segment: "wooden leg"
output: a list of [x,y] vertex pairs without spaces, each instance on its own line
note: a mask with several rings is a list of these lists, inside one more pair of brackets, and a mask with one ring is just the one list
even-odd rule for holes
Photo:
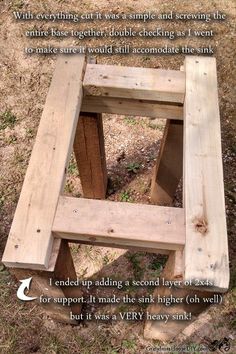
[[[73,324],[77,324],[77,320],[71,319],[70,312],[74,315],[79,315],[81,311],[81,304],[74,304],[70,306],[63,306],[60,304],[52,302],[54,298],[78,298],[82,296],[82,292],[78,287],[56,286],[55,283],[56,280],[67,280],[68,277],[71,280],[76,280],[76,274],[68,243],[66,240],[55,239],[53,253],[50,262],[55,264],[52,265],[53,271],[42,271],[11,268],[8,270],[19,280],[25,279],[32,277],[30,289],[28,296],[35,296],[39,297],[36,301],[41,305],[46,313],[52,318],[58,321]],[[48,303],[40,303],[39,300],[40,295],[53,299]]]
[[95,113],[82,113],[79,118],[74,143],[74,150],[76,159],[78,166],[84,197],[96,199],[105,199],[107,184],[107,175],[105,154],[103,130],[102,119],[102,115]]
[[167,121],[164,133],[157,162],[156,164],[151,187],[151,202],[161,205],[171,205],[175,193],[179,182],[182,176],[183,156],[183,125],[182,121],[176,120],[167,120]]
[[[197,291],[192,289],[172,287],[170,288],[161,286],[156,288],[153,295],[154,298],[161,297],[167,297],[172,296],[176,298],[186,298],[187,295],[193,296],[196,294],[201,301],[189,305],[185,302],[168,306],[160,302],[149,306],[146,311],[150,314],[166,314],[170,316],[170,318],[174,315],[178,314],[189,313],[191,312],[191,320],[168,320],[167,324],[163,321],[153,320],[147,320],[145,324],[144,333],[144,337],[147,339],[155,339],[163,341],[169,341],[176,337],[181,332],[196,319],[196,317],[209,305],[202,303],[201,299],[204,295],[206,298],[209,293]],[[182,279],[182,270],[183,260],[181,251],[170,252],[170,254],[164,270],[159,279],[172,280]]]

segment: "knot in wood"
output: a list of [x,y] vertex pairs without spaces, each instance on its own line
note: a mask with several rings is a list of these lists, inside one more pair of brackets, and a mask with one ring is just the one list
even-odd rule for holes
[[206,234],[208,231],[208,225],[207,221],[203,218],[196,218],[194,221],[195,230],[203,235],[207,235]]

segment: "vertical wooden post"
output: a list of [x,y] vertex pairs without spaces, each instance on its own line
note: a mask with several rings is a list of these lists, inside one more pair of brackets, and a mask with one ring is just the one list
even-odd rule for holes
[[107,175],[104,142],[102,119],[102,115],[95,113],[81,113],[78,123],[74,143],[74,151],[79,171],[84,197],[96,199],[105,199],[107,184]]
[[[26,278],[32,277],[31,285],[28,296],[32,296],[39,297],[35,301],[41,305],[46,314],[58,321],[73,324],[77,324],[77,321],[71,318],[70,314],[76,315],[80,314],[81,310],[82,304],[73,304],[70,306],[64,306],[53,301],[54,298],[78,298],[83,296],[82,290],[77,287],[57,286],[55,285],[55,281],[60,280],[66,281],[68,277],[70,281],[77,279],[75,270],[67,240],[54,239],[53,251],[50,260],[50,271],[43,271],[24,269],[9,268],[9,271],[19,280],[28,279]],[[51,299],[49,303],[40,303],[39,299],[40,295]]]
[[183,156],[183,125],[182,121],[176,120],[167,120],[161,144],[159,155],[156,164],[152,180],[151,191],[151,201],[156,204],[163,205],[171,205],[174,196],[179,182],[182,176]]

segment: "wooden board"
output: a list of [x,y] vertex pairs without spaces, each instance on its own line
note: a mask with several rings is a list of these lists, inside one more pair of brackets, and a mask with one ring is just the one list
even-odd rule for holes
[[165,128],[157,161],[155,167],[151,187],[151,198],[152,202],[161,205],[171,205],[177,188],[180,180],[183,174],[183,125],[181,121],[167,119]]
[[166,249],[174,250],[183,249],[185,242],[184,213],[183,209],[177,208],[160,207],[148,205],[94,200],[78,198],[60,197],[56,214],[53,226],[53,230],[56,236],[67,239],[81,241],[103,244],[118,245],[122,248],[124,246],[133,246],[154,249]]
[[207,290],[224,291],[228,289],[229,279],[228,246],[227,237],[222,161],[220,123],[218,100],[217,85],[216,62],[214,58],[206,57],[189,57],[185,59],[186,82],[186,94],[184,106],[184,195],[186,230],[185,263],[185,279],[189,280],[193,279],[207,280],[215,284]]
[[84,112],[91,112],[104,113],[126,115],[146,117],[168,119],[183,120],[183,106],[175,104],[168,104],[159,102],[137,99],[119,98],[100,96],[93,96],[89,95],[83,97],[82,105],[81,110]]
[[94,113],[84,113],[80,115],[77,127],[74,143],[74,151],[79,171],[79,174],[82,186],[84,198],[105,199],[106,194],[107,182],[106,157],[105,154],[103,129],[102,116],[103,115]]
[[164,102],[183,103],[185,92],[185,73],[180,71],[155,69],[151,68],[130,67],[109,65],[88,64],[86,70],[83,86],[85,95],[117,97],[148,100],[160,101]]
[[78,55],[76,56],[59,56],[46,101],[32,153],[19,200],[12,225],[3,257],[3,263],[10,267],[23,267],[35,269],[47,269],[52,248],[52,244],[53,238],[51,234],[51,230],[59,195],[64,185],[67,164],[71,153],[75,131],[80,110],[82,98],[82,82],[85,66],[85,60],[83,56]]

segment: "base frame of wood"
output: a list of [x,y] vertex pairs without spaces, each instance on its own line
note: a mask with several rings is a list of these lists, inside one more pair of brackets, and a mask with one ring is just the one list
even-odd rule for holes
[[[200,57],[186,57],[184,69],[180,71],[122,67],[106,65],[88,64],[83,56],[71,57],[60,56],[48,95],[28,169],[3,257],[3,262],[19,278],[33,276],[41,292],[50,276],[60,279],[76,276],[67,241],[106,245],[126,248],[136,246],[140,249],[166,253],[170,256],[163,275],[172,278],[181,277],[185,280],[197,277],[202,281],[209,280],[212,285],[205,290],[224,292],[228,289],[229,279],[228,251],[225,212],[220,133],[220,122],[217,92],[216,63],[214,58]],[[63,217],[70,218],[71,210],[62,207],[64,181],[73,144],[85,198],[105,199],[107,182],[107,177],[102,120],[102,113],[140,115],[152,117],[166,118],[167,122],[152,182],[151,193],[151,201],[162,206],[141,206],[131,207],[114,204],[109,215],[107,204],[99,206],[99,215],[104,218],[104,228],[93,222],[90,229],[86,223],[68,222]],[[167,208],[162,205],[171,205],[175,191],[182,176],[183,169],[184,208]],[[147,324],[145,328],[145,336],[149,338],[168,339],[173,336],[173,328],[169,327],[168,337],[160,335]],[[129,215],[131,208],[139,221],[138,228],[133,228],[126,217],[126,227],[122,224],[125,212]],[[73,289],[57,289],[62,296],[79,296]],[[93,202],[88,212],[88,224],[90,218],[96,218],[96,207]],[[47,309],[53,318],[57,310],[52,307]],[[77,314],[81,309],[79,305],[70,310]],[[157,220],[153,219],[153,208],[156,208]],[[75,203],[73,213],[78,209]],[[111,216],[114,212],[114,226]],[[129,236],[124,232],[129,229]],[[174,237],[174,229],[178,237]],[[60,317],[65,319],[66,313]]]

